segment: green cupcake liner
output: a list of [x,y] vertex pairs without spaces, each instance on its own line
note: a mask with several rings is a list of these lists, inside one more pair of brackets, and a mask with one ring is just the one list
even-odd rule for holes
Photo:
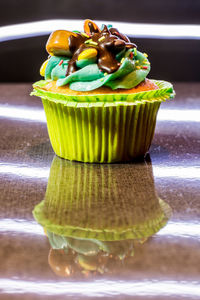
[[52,146],[56,154],[61,157],[66,159],[92,163],[95,162],[101,163],[108,162],[129,161],[140,156],[144,156],[149,149],[154,132],[157,112],[160,105],[160,101],[156,101],[152,103],[145,102],[141,103],[127,104],[99,105],[101,106],[86,104],[83,106],[78,104],[74,105],[63,105],[59,103],[52,102],[46,99],[42,99],[43,104],[46,114],[48,130]]
[[[104,241],[110,241],[130,239],[139,239],[151,236],[164,226],[170,217],[171,211],[170,207],[156,195],[152,173],[152,168],[150,164],[135,164],[128,167],[125,165],[96,165],[75,163],[60,159],[55,157],[51,167],[45,199],[34,208],[34,217],[45,229],[58,235],[82,238],[96,239]],[[124,193],[124,186],[126,186],[126,196]]]
[[[154,133],[157,113],[161,102],[165,99],[172,97],[173,91],[171,84],[161,81],[154,81],[161,89],[152,91],[138,93],[130,95],[115,94],[113,95],[102,95],[80,96],[75,97],[76,101],[73,101],[75,96],[67,96],[55,94],[38,90],[31,94],[41,96],[47,120],[47,125],[51,143],[56,154],[61,157],[70,160],[94,163],[110,163],[115,162],[130,161],[138,157],[144,156],[149,149]],[[110,96],[113,102],[106,102]],[[46,84],[43,80],[39,86]],[[33,85],[38,87],[38,84]]]
[[151,101],[160,100],[164,101],[164,100],[173,98],[175,94],[172,84],[168,82],[164,81],[154,80],[150,80],[153,82],[160,88],[156,90],[147,91],[130,94],[120,94],[120,91],[117,95],[116,93],[112,94],[103,94],[81,95],[75,96],[57,93],[46,91],[41,89],[51,81],[45,80],[41,80],[33,84],[34,89],[31,95],[33,95],[53,101],[57,103],[62,103],[66,105],[71,102],[82,102],[86,103],[91,102],[116,102],[120,101],[131,102],[145,100]]

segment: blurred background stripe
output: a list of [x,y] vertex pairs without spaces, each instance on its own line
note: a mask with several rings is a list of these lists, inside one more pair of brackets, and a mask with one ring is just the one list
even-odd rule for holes
[[[139,50],[148,53],[152,68],[149,77],[159,79],[163,79],[171,81],[200,81],[200,7],[200,0],[142,0],[138,1],[132,0],[100,0],[83,0],[60,0],[56,2],[52,0],[35,1],[17,0],[0,0],[0,59],[1,65],[0,82],[32,82],[40,79],[39,70],[41,63],[46,59],[48,55],[45,50],[45,46],[49,33],[56,29],[79,29],[81,25],[82,20],[89,18],[96,20],[104,20],[107,24],[111,23],[127,22],[122,24],[117,28],[126,33],[137,45]],[[75,26],[73,20],[77,19]]]

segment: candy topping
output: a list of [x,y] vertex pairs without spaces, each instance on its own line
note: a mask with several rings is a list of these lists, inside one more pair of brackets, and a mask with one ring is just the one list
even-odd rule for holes
[[100,30],[98,26],[93,21],[89,19],[87,19],[86,21],[85,19],[84,26],[84,31],[88,34],[90,35],[91,32],[96,33],[100,32]]
[[77,34],[76,36],[69,36],[69,48],[71,53],[73,53],[72,58],[69,62],[66,77],[77,70],[76,61],[80,59],[80,54],[84,51],[89,47],[94,46],[98,53],[97,58],[97,62],[99,69],[100,69],[109,74],[117,71],[120,65],[116,58],[116,54],[120,52],[125,49],[129,49],[137,47],[136,45],[130,42],[128,38],[124,35],[120,33],[117,29],[113,28],[108,29],[108,28],[105,24],[101,31],[96,24],[90,20],[86,20],[84,26],[86,34],[90,36],[89,40],[85,35],[81,34]]
[[83,32],[81,32],[81,35],[87,38],[91,37],[87,34]]
[[41,75],[47,79],[56,80],[57,86],[63,86],[69,84],[70,89],[80,91],[90,91],[98,88],[104,85],[114,89],[122,88],[126,90],[135,86],[145,79],[150,70],[150,64],[147,58],[147,54],[137,51],[135,44],[131,43],[127,37],[111,26],[102,25],[101,30],[92,20],[86,20],[84,24],[84,32],[76,31],[57,30],[51,34],[46,46],[47,50],[50,55],[48,61],[41,69]]
[[99,43],[95,42],[91,39],[88,40],[87,41],[86,39],[85,44],[89,44],[97,46],[98,44]]
[[105,36],[103,36],[97,40],[100,42],[102,41],[105,40]]
[[59,63],[59,66],[61,66],[63,62],[63,61],[62,59]]
[[45,60],[40,69],[40,74],[41,76],[45,76],[45,70],[47,65],[49,61],[47,58],[46,62]]
[[47,51],[50,55],[61,56],[65,56],[72,57],[69,62],[66,75],[67,76],[78,70],[77,69],[76,61],[82,59],[80,55],[83,52],[88,48],[94,47],[95,51],[95,56],[97,56],[97,62],[99,69],[100,69],[109,74],[117,71],[121,64],[116,60],[116,55],[123,50],[128,49],[134,48],[135,50],[136,45],[132,43],[131,44],[129,39],[115,28],[108,28],[105,24],[102,30],[92,21],[88,19],[84,24],[84,32],[72,32],[64,30],[57,30],[51,34],[47,43]]
[[78,60],[87,59],[91,58],[96,57],[98,52],[97,51],[95,48],[89,48],[85,50],[79,54],[78,59]]
[[52,56],[72,56],[72,54],[69,49],[69,37],[72,36],[76,37],[77,34],[76,33],[64,30],[56,30],[58,31],[54,31],[50,36],[47,42],[46,47],[47,52]]

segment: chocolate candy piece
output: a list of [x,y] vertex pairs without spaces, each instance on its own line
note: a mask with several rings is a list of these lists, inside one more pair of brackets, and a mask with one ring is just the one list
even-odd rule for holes
[[95,33],[99,33],[100,31],[99,27],[91,20],[90,19],[86,19],[84,23],[84,30],[86,34],[90,34],[93,33],[91,34]]
[[46,47],[47,52],[52,56],[72,56],[72,54],[69,48],[69,37],[71,36],[75,36],[76,38],[77,34],[76,33],[65,30],[56,30],[58,31],[54,31],[50,36],[47,42]]

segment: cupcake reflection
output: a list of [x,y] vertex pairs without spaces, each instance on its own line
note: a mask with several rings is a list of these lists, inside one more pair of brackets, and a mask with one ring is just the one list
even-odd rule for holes
[[[114,266],[116,269],[116,264],[120,265],[125,262],[126,258],[134,254],[133,245],[133,240],[115,241],[109,242],[92,239],[83,239],[60,236],[56,235],[52,232],[48,232],[49,240],[52,248],[50,250],[48,260],[50,266],[55,273],[59,276],[65,277],[74,276],[81,274],[88,275],[98,274],[102,274],[112,272]],[[60,238],[62,238],[62,246],[60,243]]]
[[52,163],[45,199],[39,204],[35,208],[33,213],[36,220],[44,227],[50,242],[52,248],[49,254],[49,264],[56,274],[62,276],[70,276],[79,273],[96,273],[100,274],[111,271],[112,267],[123,262],[129,257],[134,254],[134,249],[137,244],[143,242],[162,228],[167,222],[171,213],[171,209],[165,202],[158,198],[155,189],[151,163],[146,161],[135,164],[92,165],[68,161],[55,157]]

